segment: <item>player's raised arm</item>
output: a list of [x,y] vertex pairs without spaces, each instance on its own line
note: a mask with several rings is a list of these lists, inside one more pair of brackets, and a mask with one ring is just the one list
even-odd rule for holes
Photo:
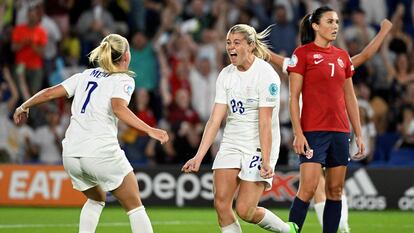
[[369,59],[377,52],[391,28],[392,28],[392,24],[388,19],[384,19],[381,23],[381,27],[379,32],[377,34],[371,41],[368,45],[366,45],[362,51],[351,58],[352,62],[355,67],[359,67],[361,65]]

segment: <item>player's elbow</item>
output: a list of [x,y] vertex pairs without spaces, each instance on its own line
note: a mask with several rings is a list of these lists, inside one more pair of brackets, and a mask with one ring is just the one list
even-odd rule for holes
[[43,94],[42,94],[45,99],[49,101],[50,100],[57,98],[57,96],[56,92],[53,87],[51,87],[43,89]]

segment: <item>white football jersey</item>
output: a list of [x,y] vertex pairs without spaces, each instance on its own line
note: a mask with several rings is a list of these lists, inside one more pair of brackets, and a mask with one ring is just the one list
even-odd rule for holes
[[246,153],[250,153],[260,147],[259,134],[259,107],[273,107],[272,120],[272,141],[271,158],[278,158],[280,143],[279,116],[280,100],[280,78],[271,65],[261,59],[256,57],[252,65],[247,71],[243,72],[239,71],[235,66],[231,64],[223,69],[219,75],[216,84],[216,94],[215,103],[228,104],[227,119],[221,146],[237,148]]
[[88,69],[81,73],[76,74],[66,80],[61,84],[65,89],[69,98],[74,96],[71,109],[72,116],[62,144],[64,157],[101,157],[117,155],[123,153],[119,145],[117,137],[117,126],[118,120],[112,111],[111,98],[120,98],[125,100],[129,103],[130,99],[135,87],[134,79],[126,74],[122,73],[112,74],[105,73],[100,67],[94,69]]

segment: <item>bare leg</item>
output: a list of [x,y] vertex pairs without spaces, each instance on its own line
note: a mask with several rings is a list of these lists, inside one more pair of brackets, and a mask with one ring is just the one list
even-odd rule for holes
[[262,207],[258,207],[259,200],[265,188],[265,182],[251,182],[241,180],[240,185],[239,196],[237,197],[236,204],[236,211],[240,218],[247,222],[256,224],[262,228],[272,232],[286,233],[290,233],[290,226],[273,213],[270,211]]
[[344,182],[346,171],[346,166],[337,166],[339,167],[328,168],[326,171],[326,194],[327,198],[324,211],[323,218],[323,233],[335,233],[337,232],[341,216],[341,209],[342,205],[341,198]]
[[111,192],[117,198],[124,209],[126,210],[130,220],[131,228],[133,233],[152,233],[153,231],[148,215],[146,214],[145,209],[141,202],[137,180],[134,173],[130,171],[125,177],[123,181],[120,186],[116,189]]
[[239,228],[237,220],[232,209],[232,205],[236,191],[239,185],[239,179],[238,177],[239,169],[217,169],[213,171],[214,187],[214,205],[217,213],[219,225],[220,225],[222,232],[236,232],[242,229],[236,229]]

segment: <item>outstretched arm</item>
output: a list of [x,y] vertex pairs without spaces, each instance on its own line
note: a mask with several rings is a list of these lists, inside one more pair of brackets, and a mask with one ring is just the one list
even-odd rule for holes
[[140,130],[146,133],[151,137],[157,140],[162,144],[166,143],[169,139],[167,132],[163,130],[151,127],[144,122],[140,119],[128,108],[128,104],[126,100],[119,98],[113,98],[112,97],[111,102],[112,109],[115,115],[122,121],[128,125],[138,130]]
[[369,59],[377,52],[389,31],[390,31],[392,27],[392,23],[387,19],[384,19],[381,23],[381,27],[379,32],[378,33],[368,45],[358,54],[357,54],[351,58],[352,62],[355,67],[355,68],[360,66],[361,65]]
[[215,103],[211,114],[209,119],[206,124],[200,145],[196,154],[193,158],[188,161],[184,165],[181,170],[184,172],[197,172],[204,157],[214,140],[220,127],[222,121],[225,117],[227,112],[227,104],[221,104]]
[[19,124],[26,119],[24,118],[27,117],[29,112],[29,108],[37,105],[43,103],[50,101],[54,99],[59,98],[67,95],[65,88],[60,84],[57,85],[52,87],[46,88],[40,91],[26,101],[16,109],[13,117],[16,124]]

